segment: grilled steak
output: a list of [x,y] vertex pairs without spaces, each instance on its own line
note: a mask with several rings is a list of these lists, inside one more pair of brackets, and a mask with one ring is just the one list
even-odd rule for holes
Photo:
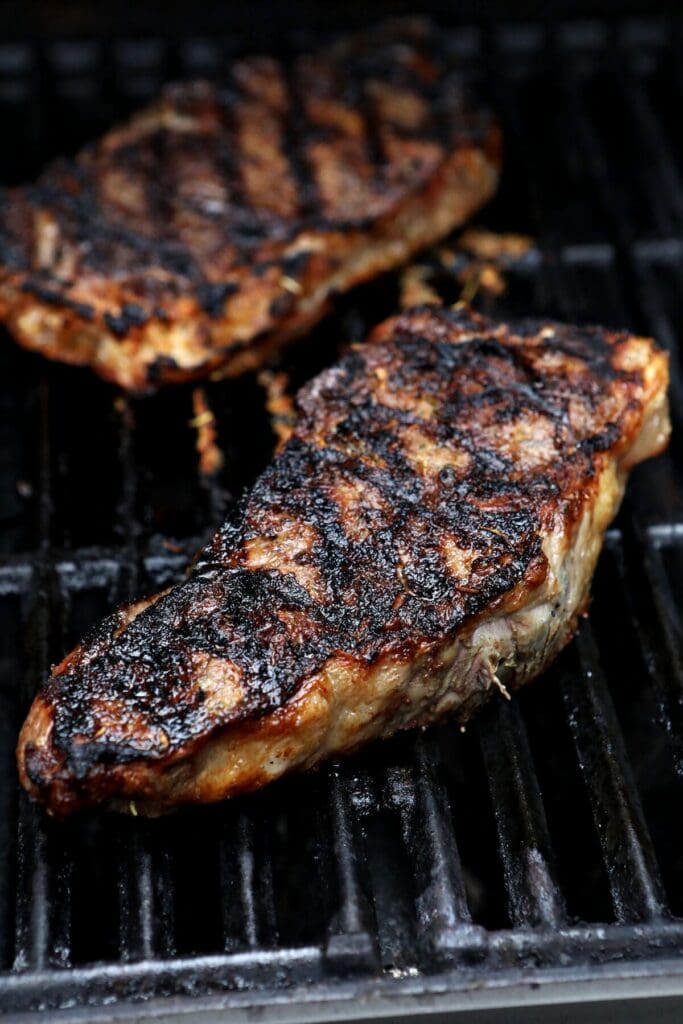
[[19,741],[18,760],[23,785],[57,815],[99,802],[152,815],[186,802],[211,801],[262,786],[290,769],[311,766],[327,756],[452,713],[464,721],[492,694],[513,690],[540,673],[570,638],[587,603],[590,581],[606,527],[616,512],[630,467],[665,447],[668,436],[666,357],[651,340],[603,330],[534,322],[502,325],[464,311],[420,306],[381,325],[371,338],[307,385],[297,396],[298,419],[292,435],[178,586],[115,612],[58,665],[33,704]]
[[222,87],[199,82],[169,86],[159,100],[71,160],[53,163],[35,185],[9,190],[0,196],[0,314],[20,343],[51,358],[87,365],[123,387],[140,390],[212,373],[235,375],[259,365],[284,340],[302,331],[322,315],[330,297],[403,262],[410,254],[451,231],[493,194],[498,178],[500,141],[497,127],[486,113],[468,107],[461,86],[438,56],[438,42],[420,22],[396,22],[295,61],[291,69],[272,59],[256,58],[234,62]]

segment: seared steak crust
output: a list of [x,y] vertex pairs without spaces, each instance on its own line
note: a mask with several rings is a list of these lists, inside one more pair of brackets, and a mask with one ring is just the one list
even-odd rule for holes
[[[296,708],[323,678],[326,693],[348,677],[359,722],[378,667],[428,664],[423,676],[441,671],[447,646],[470,638],[479,624],[524,612],[542,591],[548,609],[541,643],[518,664],[512,655],[490,672],[483,687],[479,670],[464,685],[457,712],[467,718],[505,669],[507,685],[520,685],[569,639],[585,600],[604,529],[616,509],[628,465],[664,446],[668,429],[665,407],[666,360],[651,341],[597,328],[574,328],[552,323],[495,324],[467,311],[422,306],[389,321],[298,394],[295,432],[177,587],[111,615],[58,666],[37,699],[20,741],[19,761],[25,785],[58,813],[101,799],[125,795],[157,809],[188,799],[209,799],[268,781],[263,765],[248,765],[237,783],[193,788],[191,766],[204,747],[222,743],[240,760],[240,730],[283,719],[278,735],[291,737],[287,764],[311,763],[328,752],[324,747],[298,758]],[[399,687],[384,696],[369,728],[351,730],[341,746],[434,718],[441,706],[425,697],[410,698]],[[559,584],[562,561],[576,557],[585,561],[575,580]]]
[[399,263],[467,218],[495,190],[499,161],[499,132],[488,114],[468,108],[460,85],[438,57],[438,42],[418,21],[391,24],[295,61],[291,69],[268,57],[235,61],[221,86],[198,82],[168,86],[158,101],[71,159],[51,165],[35,185],[6,191],[0,198],[0,312],[20,342],[53,358],[91,365],[99,373],[127,388],[144,389],[217,371],[234,374],[258,365],[283,339],[305,328],[323,313],[329,296]]

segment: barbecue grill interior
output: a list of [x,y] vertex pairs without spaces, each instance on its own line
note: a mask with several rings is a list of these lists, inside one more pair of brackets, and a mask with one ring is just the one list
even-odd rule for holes
[[[500,317],[534,315],[597,321],[654,336],[671,351],[673,439],[667,454],[635,471],[627,504],[611,532],[599,566],[590,617],[548,677],[509,704],[500,701],[462,735],[447,726],[375,747],[361,756],[232,804],[155,823],[95,817],[56,827],[18,791],[13,761],[17,731],[39,680],[90,625],[121,599],[158,589],[181,576],[185,560],[269,459],[274,441],[261,387],[254,378],[205,385],[225,466],[215,478],[199,473],[191,387],[145,399],[126,399],[84,371],[48,365],[4,340],[0,348],[0,756],[3,775],[0,790],[0,1008],[9,1012],[112,1003],[111,1014],[137,1002],[141,1016],[168,996],[222,999],[225,1006],[268,1005],[277,991],[293,1010],[311,997],[326,1005],[388,997],[421,1011],[429,992],[485,994],[521,982],[548,987],[574,978],[599,987],[610,977],[680,978],[683,947],[683,850],[678,819],[683,794],[682,545],[680,298],[683,281],[680,21],[655,17],[469,25],[447,33],[462,75],[482,88],[501,115],[506,143],[502,191],[481,219],[492,230],[530,233],[536,242],[499,299],[478,296],[479,307]],[[244,40],[197,33],[175,37],[19,39],[0,43],[0,123],[3,127],[2,179],[9,184],[28,179],[54,154],[70,151],[152,96],[167,78],[217,75],[228,54],[245,48]],[[296,387],[396,306],[399,282],[389,277],[350,296],[283,364]]]

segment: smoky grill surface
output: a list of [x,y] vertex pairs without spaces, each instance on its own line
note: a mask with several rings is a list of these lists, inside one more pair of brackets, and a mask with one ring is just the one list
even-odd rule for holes
[[[672,353],[673,440],[668,453],[634,473],[627,505],[609,536],[595,583],[592,610],[575,642],[545,679],[508,705],[500,701],[463,735],[446,726],[381,745],[358,757],[225,807],[191,811],[159,823],[96,817],[62,827],[53,825],[17,791],[13,750],[19,726],[39,681],[80,635],[119,601],[166,586],[180,577],[189,555],[209,536],[271,457],[273,439],[261,389],[253,378],[205,385],[225,463],[220,475],[210,479],[199,472],[191,389],[127,401],[83,371],[46,365],[7,342],[0,347],[0,679],[0,843],[0,1007],[9,1012],[65,1006],[139,1003],[187,994],[222,997],[228,1005],[267,1004],[275,990],[293,1006],[307,994],[323,1001],[415,997],[440,989],[452,994],[517,981],[523,968],[535,983],[679,970],[683,941],[683,863],[675,813],[683,794],[681,619],[680,321],[682,186],[677,129],[681,92],[675,25],[651,19],[637,22],[510,26],[443,33],[465,79],[483,77],[506,137],[506,164],[500,196],[485,216],[489,228],[531,232],[537,245],[515,271],[501,300],[477,299],[481,307],[499,318],[533,316],[606,323],[657,337]],[[0,121],[13,144],[2,152],[3,179],[10,184],[33,177],[48,157],[76,148],[178,76],[218,78],[228,46],[222,39],[158,40],[146,44],[87,40],[4,44],[0,54]],[[396,307],[397,283],[388,278],[354,295],[284,363],[296,388]],[[441,280],[447,301],[459,298],[451,282]]]

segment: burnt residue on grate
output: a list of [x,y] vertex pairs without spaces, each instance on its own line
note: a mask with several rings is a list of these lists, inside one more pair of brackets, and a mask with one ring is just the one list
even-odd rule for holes
[[[500,986],[521,967],[535,966],[534,982],[562,979],[568,970],[586,982],[607,971],[653,973],[683,953],[683,865],[677,813],[683,797],[683,589],[683,512],[680,443],[633,475],[625,508],[611,532],[596,580],[590,618],[577,640],[547,675],[508,705],[493,706],[463,734],[446,723],[425,734],[402,736],[347,761],[224,806],[186,811],[160,823],[95,816],[55,827],[18,792],[12,756],[17,730],[39,680],[86,628],[120,600],[169,585],[267,462],[276,439],[257,379],[207,382],[204,392],[224,465],[214,473],[201,472],[191,388],[181,387],[147,399],[125,399],[86,372],[47,364],[4,341],[0,349],[0,900],[0,1009],[12,1012],[221,993],[224,1001],[266,1003],[275,990],[294,1007],[302,986],[318,1000],[388,996]],[[606,323],[656,335],[671,351],[674,420],[683,406],[680,346],[683,192],[678,121],[683,89],[674,32],[656,19],[610,24],[591,22],[448,30],[461,75],[482,81],[502,116],[507,160],[500,193],[483,216],[485,228],[533,236],[533,257],[510,269],[503,294],[478,293],[479,308],[503,317],[550,316]],[[2,183],[25,180],[58,151],[70,151],[145,100],[169,77],[216,73],[240,41],[208,37],[187,39],[17,41],[0,46],[0,122],[11,141],[0,157]],[[391,276],[344,297],[334,314],[272,368],[297,388],[398,305],[400,280]],[[443,280],[444,300],[454,302],[459,292]]]

